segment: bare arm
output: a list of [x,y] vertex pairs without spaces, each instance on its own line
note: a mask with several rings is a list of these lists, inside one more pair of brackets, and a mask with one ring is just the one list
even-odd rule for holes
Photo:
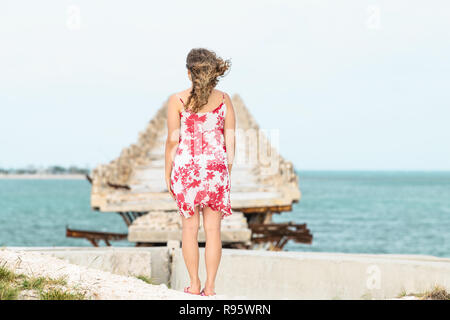
[[173,160],[179,143],[180,125],[180,117],[178,107],[178,100],[175,94],[174,94],[169,97],[167,111],[167,125],[168,133],[165,146],[165,177],[167,188],[172,197],[175,198],[170,186],[170,179],[172,170]]
[[230,175],[234,159],[235,151],[235,147],[236,137],[235,139],[236,122],[234,108],[231,100],[228,94],[225,94],[225,101],[227,108],[225,119],[224,130],[225,143],[227,155],[228,163],[228,168]]

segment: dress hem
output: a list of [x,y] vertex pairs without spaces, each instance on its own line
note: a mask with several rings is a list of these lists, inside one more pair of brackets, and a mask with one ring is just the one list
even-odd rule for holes
[[[197,204],[195,205],[194,206],[194,214],[195,212],[195,207],[199,207],[199,214],[201,210],[202,214],[203,214],[203,208],[205,207],[209,207],[215,211],[220,212],[221,214],[221,220],[225,219],[224,218],[229,216],[232,215],[231,207],[229,212],[226,208],[217,210],[214,210],[211,206],[202,204]],[[193,215],[188,214],[187,216],[183,214],[184,213],[180,210],[177,211],[179,211],[179,215],[187,219],[191,218]]]

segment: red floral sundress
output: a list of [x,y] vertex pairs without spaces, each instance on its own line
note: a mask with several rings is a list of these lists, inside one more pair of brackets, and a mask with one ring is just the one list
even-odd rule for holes
[[[180,135],[178,147],[173,162],[171,177],[171,188],[176,198],[179,214],[187,218],[193,216],[195,206],[200,206],[201,211],[206,205],[215,211],[221,212],[221,219],[232,214],[230,195],[230,183],[224,134],[224,126],[226,109],[224,93],[221,104],[210,112],[196,113],[184,109],[180,113]],[[183,105],[183,100],[177,95]]]

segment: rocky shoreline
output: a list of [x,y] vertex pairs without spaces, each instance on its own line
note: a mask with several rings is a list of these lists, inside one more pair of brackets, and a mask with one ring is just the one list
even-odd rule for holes
[[[168,300],[179,299],[223,299],[224,296],[205,297],[187,294],[183,292],[170,289],[164,284],[158,285],[150,284],[136,277],[119,275],[83,266],[72,264],[43,252],[33,252],[21,250],[13,250],[4,248],[0,250],[0,265],[17,274],[33,277],[43,277],[51,279],[58,279],[62,278],[66,279],[66,284],[64,289],[70,291],[75,289],[79,292],[83,293],[86,299],[93,300],[129,300],[164,299]],[[20,295],[20,299],[37,299],[36,295],[30,294]]]

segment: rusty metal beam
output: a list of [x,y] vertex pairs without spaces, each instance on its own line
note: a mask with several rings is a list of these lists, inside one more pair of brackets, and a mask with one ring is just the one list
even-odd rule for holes
[[292,205],[285,205],[283,206],[270,206],[262,207],[242,208],[231,208],[235,211],[239,211],[245,214],[255,214],[253,213],[263,214],[267,212],[279,213],[282,212],[292,211]]
[[296,224],[292,222],[286,223],[257,223],[249,224],[249,227],[252,231],[252,243],[264,243],[268,242],[273,244],[275,250],[281,250],[286,244],[289,240],[293,240],[293,241],[307,244],[311,244],[313,237],[309,230],[306,226],[306,224]]
[[148,212],[117,212],[123,219],[127,227],[129,227],[133,222],[135,220],[139,217],[146,214]]
[[139,212],[131,212],[131,214],[133,217],[133,221],[139,217],[139,215],[140,217]]
[[101,232],[95,231],[79,230],[71,229],[66,226],[66,237],[77,238],[82,238],[86,239],[91,242],[92,246],[99,247],[99,241],[102,240],[106,243],[107,246],[111,246],[110,241],[115,241],[126,240],[128,235],[123,233]]
[[130,221],[130,224],[132,224],[134,220],[134,218],[131,212],[125,212],[126,216],[127,216],[129,221]]
[[131,225],[132,221],[130,220],[128,214],[127,216],[125,212],[117,212],[123,219],[125,223],[127,226],[128,228]]
[[89,240],[94,247],[99,247],[97,240],[88,238],[87,240]]
[[108,186],[113,188],[116,189],[122,189],[131,190],[130,186],[126,185],[119,184],[113,183],[112,183],[108,181],[107,184]]

